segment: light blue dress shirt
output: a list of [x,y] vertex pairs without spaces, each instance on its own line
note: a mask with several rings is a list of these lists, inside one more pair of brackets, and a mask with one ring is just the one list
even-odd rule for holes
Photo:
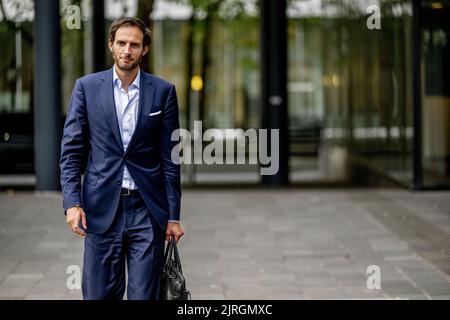
[[[137,123],[138,117],[139,96],[140,82],[140,69],[132,84],[129,85],[128,89],[128,93],[123,89],[121,81],[114,66],[113,71],[113,78],[114,98],[116,111],[123,147],[125,152],[133,134]],[[125,164],[123,174],[122,187],[129,189],[136,189],[136,186]]]

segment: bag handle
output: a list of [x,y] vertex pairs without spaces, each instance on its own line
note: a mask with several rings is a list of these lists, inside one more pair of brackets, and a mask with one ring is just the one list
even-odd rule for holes
[[171,236],[167,245],[164,256],[164,265],[166,268],[170,266],[170,262],[172,255],[173,247],[172,240],[172,236]]
[[182,269],[181,262],[178,251],[176,243],[177,243],[175,239],[173,237],[173,242],[174,256],[175,262],[178,266],[181,274],[182,274]]
[[165,266],[170,266],[170,261],[173,257],[176,264],[179,268],[179,269],[182,274],[182,269],[181,262],[177,248],[175,237],[171,235],[164,255]]

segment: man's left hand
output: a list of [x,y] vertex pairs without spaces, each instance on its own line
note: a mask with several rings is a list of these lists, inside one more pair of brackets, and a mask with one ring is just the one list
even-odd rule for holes
[[175,240],[178,242],[179,239],[184,235],[184,231],[180,223],[176,222],[168,222],[167,228],[166,231],[166,241],[169,241],[171,236],[174,236]]

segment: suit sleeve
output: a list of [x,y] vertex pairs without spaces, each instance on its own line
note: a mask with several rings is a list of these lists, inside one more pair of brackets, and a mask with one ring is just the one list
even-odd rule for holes
[[163,114],[163,120],[161,136],[160,146],[164,185],[167,194],[169,207],[169,220],[180,221],[181,184],[180,186],[180,169],[179,160],[178,163],[173,162],[171,157],[172,151],[178,145],[178,140],[172,141],[172,133],[173,133],[180,128],[179,121],[179,114],[178,105],[175,86],[172,86],[168,95],[168,96]]
[[77,80],[73,90],[66,118],[61,145],[60,167],[61,171],[60,181],[62,189],[64,211],[76,205],[81,205],[81,172],[83,163],[84,153],[86,149],[88,124],[87,121],[86,102],[83,87],[81,81]]

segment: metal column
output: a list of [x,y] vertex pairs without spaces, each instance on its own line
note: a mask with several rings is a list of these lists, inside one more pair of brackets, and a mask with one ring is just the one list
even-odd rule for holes
[[415,190],[419,190],[423,188],[422,150],[422,90],[421,82],[422,78],[421,67],[422,53],[421,20],[420,16],[421,8],[420,0],[413,0],[413,17],[412,21],[413,27],[413,67],[412,65],[413,73],[413,126],[414,130],[413,143],[413,183],[412,188]]
[[37,181],[36,190],[60,190],[59,175],[59,163],[62,128],[61,100],[60,43],[60,27],[59,4],[59,0],[40,0],[35,2],[34,41],[35,48],[34,65],[35,69],[34,76],[35,89],[34,93],[35,97],[34,117],[35,155],[35,167]]
[[[274,175],[263,175],[262,178],[263,185],[267,185],[280,186],[288,184],[288,175],[289,171],[288,164],[289,155],[288,132],[287,89],[287,29],[286,0],[261,0],[261,7],[262,29],[261,35],[262,67],[262,129],[279,129],[279,171]],[[268,150],[268,154],[271,154],[272,147],[269,142]]]
[[107,43],[105,25],[105,7],[104,0],[94,0],[93,3],[92,26],[92,47],[93,71],[97,72],[105,70],[106,66],[105,48],[107,47]]

